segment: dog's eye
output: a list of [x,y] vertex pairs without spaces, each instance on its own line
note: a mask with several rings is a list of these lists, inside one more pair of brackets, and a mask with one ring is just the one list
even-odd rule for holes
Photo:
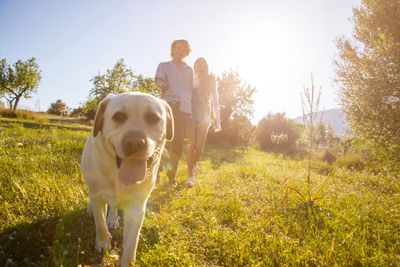
[[126,121],[127,117],[127,115],[125,113],[121,112],[116,112],[113,116],[112,118],[115,122],[122,123]]
[[158,114],[154,113],[150,113],[150,112],[146,114],[145,117],[146,122],[151,125],[151,124],[155,124],[159,122],[161,119],[161,118]]

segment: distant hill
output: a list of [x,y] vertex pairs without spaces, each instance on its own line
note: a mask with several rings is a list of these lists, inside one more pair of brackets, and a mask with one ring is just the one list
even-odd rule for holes
[[[327,123],[331,125],[336,135],[341,135],[345,134],[348,128],[345,119],[343,112],[339,109],[330,109],[322,111],[321,111],[317,113],[316,120],[317,124],[320,120],[322,114],[322,122],[327,125]],[[303,116],[300,116],[293,119],[296,122],[300,124],[304,124],[303,120]]]

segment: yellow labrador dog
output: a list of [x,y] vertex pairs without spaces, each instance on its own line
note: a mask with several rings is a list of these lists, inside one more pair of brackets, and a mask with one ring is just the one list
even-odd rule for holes
[[[135,261],[137,245],[146,207],[146,203],[155,183],[162,153],[166,140],[173,140],[173,118],[171,109],[165,101],[147,94],[136,92],[107,96],[100,104],[97,111],[93,129],[86,142],[82,155],[81,166],[89,191],[89,204],[88,209],[93,213],[96,230],[96,250],[100,252],[110,248],[110,242],[111,236],[107,228],[115,228],[119,227],[118,209],[122,209],[124,214],[123,245],[123,254],[121,260],[121,266],[128,266]],[[107,205],[109,210],[106,221]]]

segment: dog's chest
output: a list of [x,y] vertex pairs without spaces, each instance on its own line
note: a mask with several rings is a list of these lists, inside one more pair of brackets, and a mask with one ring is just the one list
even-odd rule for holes
[[152,190],[154,185],[154,181],[153,177],[149,177],[141,183],[126,187],[120,184],[121,183],[116,183],[112,190],[102,191],[99,196],[105,200],[110,206],[123,209],[125,207],[134,205],[140,203],[145,203],[147,200]]

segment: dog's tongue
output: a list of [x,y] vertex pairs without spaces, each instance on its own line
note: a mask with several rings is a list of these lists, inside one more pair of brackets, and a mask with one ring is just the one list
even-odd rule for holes
[[131,185],[144,179],[146,174],[147,162],[145,159],[123,159],[120,166],[119,173],[119,178],[124,185]]

